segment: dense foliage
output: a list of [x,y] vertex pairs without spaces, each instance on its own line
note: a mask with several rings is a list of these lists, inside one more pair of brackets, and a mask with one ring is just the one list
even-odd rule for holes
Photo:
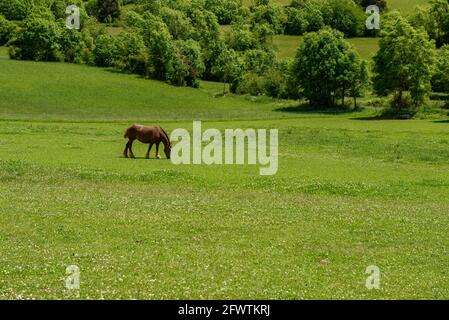
[[380,50],[374,58],[375,64],[374,70],[375,74],[374,81],[374,88],[378,94],[383,95],[394,93],[393,105],[398,112],[408,106],[407,98],[403,96],[405,92],[409,92],[414,107],[421,105],[426,95],[430,94],[431,88],[431,80],[434,70],[434,64],[435,46],[434,41],[429,41],[427,33],[422,29],[414,29],[399,13],[395,12],[386,19],[380,42]]
[[[306,98],[318,108],[345,104],[345,97],[351,96],[357,105],[357,97],[370,87],[370,64],[363,60],[344,37],[377,36],[378,32],[366,30],[365,23],[366,19],[365,8],[372,3],[379,6],[383,14],[380,50],[374,61],[373,87],[378,95],[394,95],[393,106],[398,110],[408,107],[421,105],[431,89],[447,92],[447,77],[449,33],[449,0],[431,0],[430,6],[420,8],[407,20],[398,13],[384,14],[388,9],[386,0],[292,0],[288,6],[282,6],[272,0],[255,0],[248,6],[241,0],[9,0],[0,0],[0,45],[8,45],[11,58],[18,59],[83,63],[111,68],[167,82],[174,85],[198,87],[200,79],[223,82],[223,93],[263,95],[279,98]],[[272,39],[280,34],[305,36],[294,60],[278,58]],[[67,14],[65,10],[69,4],[75,4],[81,9],[81,30],[70,30],[65,27]],[[429,37],[441,48],[438,61],[434,61],[434,47]]]
[[303,91],[303,95],[308,99],[311,104],[321,106],[334,106],[336,103],[336,98],[341,97],[344,106],[344,97],[349,89],[355,97],[358,93],[360,84],[365,82],[368,77],[366,67],[355,50],[349,43],[345,41],[341,32],[326,28],[316,33],[307,34],[303,43],[298,50],[293,66],[293,77]]

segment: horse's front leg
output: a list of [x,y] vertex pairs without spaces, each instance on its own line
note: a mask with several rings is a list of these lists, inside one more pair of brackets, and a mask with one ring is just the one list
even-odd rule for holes
[[129,156],[132,158],[135,158],[134,153],[133,155],[132,148],[133,142],[131,139],[128,143]]
[[159,148],[160,142],[156,143],[156,158],[159,159],[161,158],[159,152]]
[[149,155],[152,147],[153,145],[153,143],[150,143],[149,146],[148,150],[145,156],[146,159],[149,159]]
[[127,142],[124,150],[123,154],[125,158],[128,158],[128,154],[129,142]]

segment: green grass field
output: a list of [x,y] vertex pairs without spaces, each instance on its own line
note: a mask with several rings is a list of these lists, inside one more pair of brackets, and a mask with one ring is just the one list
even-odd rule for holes
[[[205,82],[200,90],[177,88],[160,83],[102,69],[75,65],[9,61],[3,48],[0,52],[0,270],[0,298],[76,298],[74,294],[65,289],[66,267],[75,263],[81,270],[80,299],[105,298],[268,299],[330,298],[367,299],[449,298],[448,212],[449,208],[449,122],[444,118],[437,120],[390,121],[369,120],[370,111],[335,115],[297,112],[294,102],[229,96],[213,98],[222,85]],[[279,128],[279,172],[273,177],[258,176],[258,166],[242,165],[238,166],[174,165],[166,160],[142,159],[146,146],[135,143],[134,150],[139,159],[131,160],[122,158],[124,129],[132,122],[160,124],[170,132],[176,128],[191,128],[193,119],[202,119],[204,128]],[[365,268],[374,264],[381,269],[381,290],[367,290]]]

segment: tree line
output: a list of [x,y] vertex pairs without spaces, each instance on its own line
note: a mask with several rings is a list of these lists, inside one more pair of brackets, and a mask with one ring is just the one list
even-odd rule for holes
[[[224,82],[224,91],[240,94],[265,95],[277,98],[305,98],[314,106],[320,108],[346,104],[345,97],[351,97],[356,107],[358,98],[371,88],[380,96],[392,95],[391,106],[398,112],[410,108],[419,108],[431,90],[449,93],[449,0],[432,0],[430,6],[419,8],[407,19],[398,12],[388,12],[386,0],[374,1],[383,10],[381,34],[366,29],[364,8],[373,1],[357,0],[292,0],[290,5],[283,7],[270,0],[255,0],[252,6],[244,6],[241,0],[92,0],[0,0],[0,45],[8,45],[11,59],[43,61],[61,61],[109,67],[182,86],[198,87],[200,79]],[[305,35],[294,59],[278,59],[271,39],[278,34]],[[380,36],[380,49],[372,61],[364,61],[346,38],[353,36]],[[74,3],[81,9],[81,30],[70,30],[65,27],[65,7]],[[105,23],[122,27],[123,31],[115,35],[108,32]]]

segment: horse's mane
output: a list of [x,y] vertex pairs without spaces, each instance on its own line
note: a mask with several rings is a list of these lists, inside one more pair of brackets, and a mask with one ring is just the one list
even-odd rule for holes
[[166,138],[170,147],[171,147],[171,143],[167,133],[165,131],[162,127],[159,127],[162,131]]

